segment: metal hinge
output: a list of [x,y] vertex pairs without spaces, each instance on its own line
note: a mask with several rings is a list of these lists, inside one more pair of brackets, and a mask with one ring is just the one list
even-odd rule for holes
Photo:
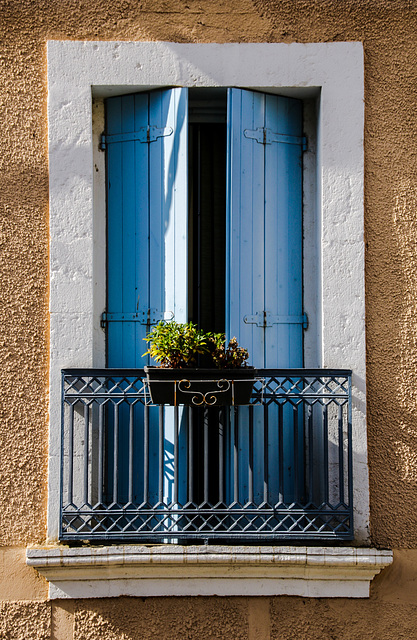
[[137,322],[141,324],[150,326],[156,324],[162,320],[168,321],[173,319],[174,316],[173,312],[160,312],[156,309],[149,309],[131,313],[123,312],[112,313],[110,312],[103,312],[101,318],[101,327],[105,328],[109,322]]
[[172,135],[173,131],[172,127],[158,128],[152,125],[147,125],[149,126],[141,128],[137,131],[123,134],[102,134],[99,147],[101,150],[105,150],[107,145],[113,143],[131,141],[138,141],[142,143],[148,143],[156,141],[158,138]]
[[253,315],[245,315],[243,319],[246,324],[255,324],[259,327],[265,328],[266,327],[271,327],[275,324],[302,324],[304,329],[307,329],[308,325],[308,319],[306,313],[300,316],[290,315],[273,315],[269,312],[264,311],[260,312],[257,312]]
[[307,140],[305,136],[295,136],[277,133],[276,133],[265,127],[259,127],[254,130],[244,129],[244,136],[249,139],[254,139],[259,143],[264,145],[273,143],[274,142],[297,145],[301,145],[304,152],[307,148]]

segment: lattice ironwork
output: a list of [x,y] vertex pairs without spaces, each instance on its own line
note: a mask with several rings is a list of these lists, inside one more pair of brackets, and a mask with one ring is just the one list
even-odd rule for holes
[[352,478],[351,372],[343,370],[260,370],[249,406],[196,409],[192,407],[165,407],[152,405],[142,370],[63,370],[62,382],[61,519],[61,540],[124,540],[149,542],[180,541],[255,542],[351,539],[353,535]]

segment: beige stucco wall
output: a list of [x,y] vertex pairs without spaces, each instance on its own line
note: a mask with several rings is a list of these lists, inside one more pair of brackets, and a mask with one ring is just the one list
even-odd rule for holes
[[[417,508],[416,348],[417,334],[417,162],[417,129],[415,110],[417,99],[417,2],[402,0],[158,0],[66,0],[0,0],[0,204],[1,208],[0,251],[1,286],[0,327],[1,368],[0,439],[0,587],[0,637],[17,639],[116,638],[277,638],[415,638],[417,593]],[[48,315],[48,173],[46,131],[46,43],[47,39],[166,40],[181,42],[282,42],[363,41],[365,56],[365,217],[366,247],[368,431],[372,544],[397,549],[393,566],[375,580],[370,600],[358,601],[291,599],[122,599],[107,601],[81,601],[64,605],[46,603],[46,583],[24,564],[24,545],[41,542],[45,539],[46,503]]]

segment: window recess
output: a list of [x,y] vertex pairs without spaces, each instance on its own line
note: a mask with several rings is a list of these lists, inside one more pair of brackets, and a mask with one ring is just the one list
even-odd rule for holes
[[228,337],[234,336],[250,351],[251,363],[258,367],[303,367],[303,331],[308,321],[303,313],[302,276],[302,156],[305,140],[302,134],[302,102],[295,99],[239,89],[181,89],[175,88],[107,99],[106,133],[101,143],[107,147],[107,202],[108,214],[107,273],[107,311],[101,321],[107,325],[107,366],[143,366],[141,342],[153,323],[173,316],[177,321],[192,320],[206,330],[225,331]]

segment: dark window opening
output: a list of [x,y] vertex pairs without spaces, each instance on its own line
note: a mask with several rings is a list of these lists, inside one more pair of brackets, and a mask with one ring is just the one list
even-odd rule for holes
[[227,95],[225,89],[190,89],[189,94],[189,262],[188,266],[189,288],[189,319],[206,331],[225,332],[225,285],[226,217],[226,129]]

